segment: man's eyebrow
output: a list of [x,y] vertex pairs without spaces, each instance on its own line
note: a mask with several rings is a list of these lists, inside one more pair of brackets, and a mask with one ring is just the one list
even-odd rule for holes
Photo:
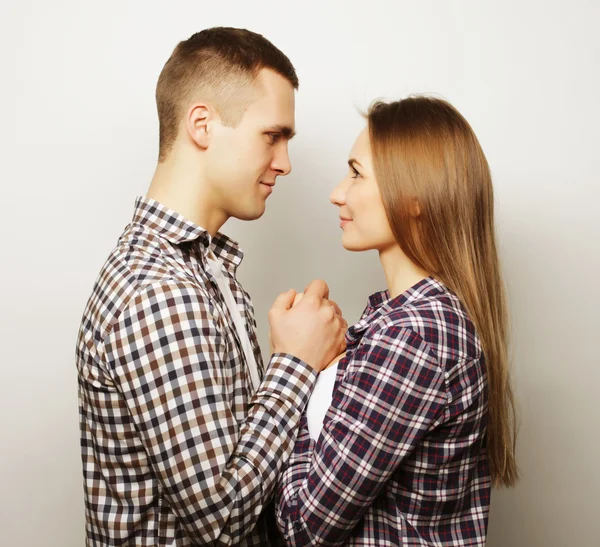
[[275,125],[267,127],[262,131],[265,133],[278,133],[282,135],[286,139],[290,140],[297,134],[290,126],[282,125]]

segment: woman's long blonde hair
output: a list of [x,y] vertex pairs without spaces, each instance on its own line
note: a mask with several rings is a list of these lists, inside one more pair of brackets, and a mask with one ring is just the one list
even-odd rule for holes
[[412,97],[392,103],[375,102],[367,113],[374,169],[389,222],[398,244],[411,261],[440,280],[458,296],[473,321],[482,344],[488,377],[488,401],[489,405],[487,437],[488,456],[494,485],[512,486],[518,477],[515,455],[516,427],[515,408],[508,367],[508,328],[507,309],[495,238],[493,190],[489,166],[474,132],[463,116],[446,101],[425,97]]

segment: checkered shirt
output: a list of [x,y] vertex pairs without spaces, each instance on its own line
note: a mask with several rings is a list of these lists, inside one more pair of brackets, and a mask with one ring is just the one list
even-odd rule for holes
[[455,295],[430,276],[393,300],[384,292],[372,295],[361,319],[347,331],[347,354],[339,363],[331,405],[325,417],[323,429],[317,442],[311,440],[304,417],[294,451],[278,488],[277,521],[288,545],[417,546],[481,546],[485,544],[491,484],[486,448],[487,400],[487,380],[480,342],[471,323]]
[[[317,376],[304,362],[287,354],[274,354],[265,375],[256,335],[256,326],[251,300],[234,276],[243,256],[235,243],[219,233],[214,239],[206,231],[149,198],[137,198],[133,221],[128,225],[100,273],[83,315],[76,348],[86,518],[87,546],[113,546],[268,545],[268,528],[260,513],[270,500],[279,472],[290,455],[300,419]],[[241,343],[227,306],[205,260],[211,249],[224,265],[228,281],[247,328],[262,381],[255,395]]]

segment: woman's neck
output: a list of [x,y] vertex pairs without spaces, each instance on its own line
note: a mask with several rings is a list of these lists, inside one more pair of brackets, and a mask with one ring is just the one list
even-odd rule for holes
[[391,298],[395,298],[416,284],[430,275],[430,274],[413,263],[408,258],[397,244],[379,251],[380,260],[383,268],[387,283],[389,293]]

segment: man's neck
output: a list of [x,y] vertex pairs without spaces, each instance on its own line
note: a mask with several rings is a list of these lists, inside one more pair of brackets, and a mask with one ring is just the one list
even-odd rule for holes
[[148,197],[157,201],[176,212],[195,224],[207,230],[213,238],[228,219],[226,214],[216,206],[208,188],[196,175],[196,170],[185,166],[183,162],[167,161],[158,164],[149,189],[147,193]]

